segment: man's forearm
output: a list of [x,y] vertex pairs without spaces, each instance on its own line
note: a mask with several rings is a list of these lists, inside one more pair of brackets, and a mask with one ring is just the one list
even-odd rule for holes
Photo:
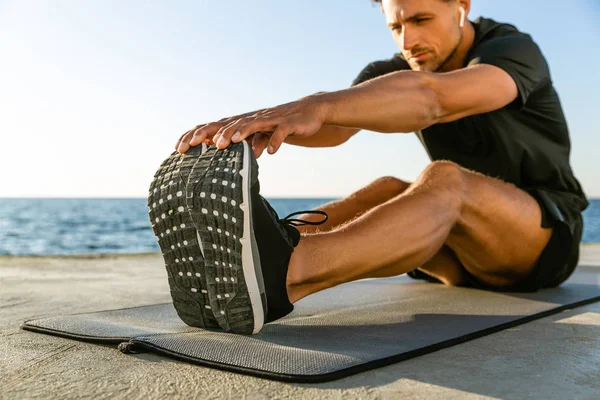
[[372,80],[345,90],[323,93],[316,95],[322,101],[327,110],[326,124],[348,127],[353,127],[381,132],[413,132],[427,127],[435,123],[438,111],[436,91],[430,85],[427,73],[411,71],[399,71]]
[[286,137],[284,141],[285,143],[305,147],[332,147],[337,146],[347,141],[351,137],[359,131],[359,129],[329,125],[323,125],[315,134],[307,137],[300,137],[291,135]]

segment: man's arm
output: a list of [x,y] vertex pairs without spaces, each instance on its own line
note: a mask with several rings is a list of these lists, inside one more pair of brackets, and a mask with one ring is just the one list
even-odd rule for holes
[[[241,121],[239,125],[226,128],[217,146],[225,148],[231,139],[235,142],[245,140],[248,136],[260,131],[273,132],[263,146],[268,146],[268,152],[273,155],[290,135],[305,138],[315,135],[325,126],[330,125],[359,129],[365,129],[386,133],[414,132],[438,123],[449,122],[471,115],[488,112],[504,107],[516,99],[519,93],[516,82],[509,73],[499,67],[488,64],[476,64],[463,69],[446,73],[433,73],[414,71],[400,71],[381,76],[344,90],[317,94],[271,109],[265,118]],[[263,143],[267,137],[260,139]]]
[[360,129],[328,125],[323,125],[323,127],[313,135],[308,137],[301,137],[289,136],[283,141],[286,143],[299,146],[308,147],[332,147],[337,146],[347,141],[355,134],[360,131]]
[[434,75],[430,84],[434,89],[436,94],[437,113],[436,122],[445,123],[453,121],[469,116],[493,111],[504,107],[514,101],[519,94],[517,86],[511,75],[499,67],[485,64],[478,64],[470,67],[447,73]]
[[382,76],[345,90],[321,94],[322,99],[328,110],[325,124],[353,127],[386,133],[399,132],[414,132],[435,124],[453,121],[468,116],[487,112],[502,108],[516,99],[518,92],[515,82],[507,72],[495,66],[483,64],[479,64],[466,68],[446,73],[434,73],[415,71],[400,71]]
[[[299,137],[289,136],[283,141],[286,143],[299,146],[308,147],[332,147],[340,145],[350,139],[354,134],[358,133],[360,129],[336,126],[332,125],[323,125],[322,128],[313,135],[309,137]],[[325,91],[315,93],[315,95],[325,94]]]

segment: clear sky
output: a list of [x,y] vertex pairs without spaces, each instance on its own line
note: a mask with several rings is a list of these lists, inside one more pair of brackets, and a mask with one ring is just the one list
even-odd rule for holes
[[[387,58],[398,51],[380,11],[367,0],[231,0],[227,1],[57,0],[48,1],[0,0],[0,196],[21,197],[144,197],[155,170],[171,151],[178,136],[196,125],[238,113],[284,103],[312,93],[345,89],[368,62]],[[600,197],[600,130],[598,126],[600,95],[600,27],[600,6],[596,0],[472,0],[471,20],[483,16],[510,23],[531,34],[547,58],[570,125],[572,144],[571,165],[589,197]],[[267,197],[342,197],[386,174],[413,181],[429,161],[415,134],[384,134],[362,131],[341,147],[314,149],[285,145],[274,155],[264,153],[259,159],[262,194]]]

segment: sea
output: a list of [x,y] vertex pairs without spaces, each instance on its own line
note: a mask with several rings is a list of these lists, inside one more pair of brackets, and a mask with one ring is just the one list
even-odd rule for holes
[[[125,199],[0,199],[0,255],[68,255],[137,253],[158,252],[159,248],[148,218],[146,200],[141,198]],[[281,219],[292,212],[312,209],[336,199],[332,198],[297,199],[267,198]],[[582,243],[600,243],[600,199],[593,199],[584,213],[584,230]]]

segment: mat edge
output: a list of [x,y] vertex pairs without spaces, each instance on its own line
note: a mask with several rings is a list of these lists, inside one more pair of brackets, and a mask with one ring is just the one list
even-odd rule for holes
[[128,341],[132,338],[126,337],[112,337],[92,336],[68,333],[52,329],[24,323],[20,327],[20,329],[37,333],[47,334],[64,338],[71,339],[75,339],[83,341],[92,343],[109,344],[118,344],[124,341]]
[[353,366],[335,371],[322,374],[302,375],[269,372],[263,370],[251,369],[239,366],[190,357],[132,337],[129,341],[148,350],[198,365],[209,367],[225,371],[244,374],[262,378],[291,383],[322,383],[340,379],[363,372],[379,368],[424,355],[473,340],[533,321],[600,301],[600,295],[592,298],[554,308],[538,313],[519,318],[505,323],[440,342],[407,352]]

